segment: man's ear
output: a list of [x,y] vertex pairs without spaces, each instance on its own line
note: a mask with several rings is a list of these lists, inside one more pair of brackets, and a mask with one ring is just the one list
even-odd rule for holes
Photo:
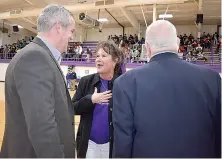
[[55,23],[56,30],[59,34],[60,33],[62,28],[60,23],[58,22]]
[[150,45],[146,42],[145,44],[147,56],[149,59],[151,56],[151,52]]

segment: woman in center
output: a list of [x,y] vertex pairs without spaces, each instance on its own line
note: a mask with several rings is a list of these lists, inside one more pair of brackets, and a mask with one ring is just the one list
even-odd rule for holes
[[96,50],[96,59],[95,61],[96,65],[97,73],[82,77],[80,81],[76,92],[73,98],[73,102],[76,115],[80,115],[81,117],[76,140],[77,146],[77,158],[111,158],[112,156],[113,135],[112,114],[112,92],[113,84],[115,79],[122,74],[121,62],[123,57],[122,53],[119,49],[114,42],[109,41],[105,41],[98,44]]

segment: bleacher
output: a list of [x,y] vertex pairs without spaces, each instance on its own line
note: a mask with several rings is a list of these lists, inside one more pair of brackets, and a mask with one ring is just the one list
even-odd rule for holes
[[[73,65],[93,65],[95,61],[96,53],[96,47],[98,43],[98,41],[86,41],[81,44],[82,46],[82,55],[80,59],[72,58],[74,56],[66,57],[64,56],[62,60],[63,63]],[[212,69],[219,70],[221,66],[221,54],[219,53],[215,53],[216,48],[214,45],[210,50],[208,49],[204,49],[203,53],[204,57],[206,57],[207,60],[206,61],[202,60],[191,61],[191,62],[199,65],[210,66]],[[144,61],[144,59],[147,59],[141,56],[137,59],[137,60],[132,63],[129,60],[127,65],[132,67],[133,66],[137,67],[145,63],[140,61]],[[6,57],[5,58],[0,60],[0,62],[3,61],[12,59],[12,57],[16,54],[14,53],[8,53]],[[92,53],[92,57],[87,61],[86,57],[87,57],[86,51],[88,47],[90,49]],[[5,57],[2,55],[0,55],[0,57]],[[146,51],[141,51],[144,52],[145,52]],[[145,48],[144,46],[143,48]],[[221,52],[220,50],[219,52]],[[146,53],[142,53],[144,54]]]
[[87,47],[91,50],[92,54],[92,58],[95,58],[96,51],[96,47],[98,43],[98,41],[87,41],[82,43],[83,53],[87,48]]

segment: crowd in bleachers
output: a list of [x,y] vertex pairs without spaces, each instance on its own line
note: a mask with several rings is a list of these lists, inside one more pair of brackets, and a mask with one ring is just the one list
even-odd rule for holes
[[143,36],[140,40],[136,34],[132,35],[131,34],[129,35],[124,34],[124,36],[122,35],[116,36],[118,35],[112,35],[108,36],[108,40],[113,40],[119,47],[123,52],[125,56],[126,61],[132,63],[138,61],[139,58],[141,54],[142,50],[142,44],[146,43],[145,42],[145,38]]
[[217,32],[216,31],[213,35],[207,34],[204,31],[200,38],[195,39],[191,33],[188,37],[186,34],[178,36],[178,37],[180,40],[180,45],[179,52],[183,53],[183,59],[187,59],[185,60],[190,61],[202,60],[207,61],[207,59],[204,54],[204,50],[211,52],[212,46],[216,46],[215,53],[219,53],[220,46],[221,44],[219,36]]
[[[212,46],[216,46],[215,53],[219,53],[220,48],[221,46],[221,42],[218,34],[216,31],[214,35],[206,34],[204,31],[200,38],[195,39],[193,35],[191,33],[189,36],[185,34],[177,37],[180,39],[180,43],[179,52],[183,54],[183,59],[189,61],[195,61],[200,60],[207,61],[207,58],[205,54],[204,56],[204,51],[212,52],[211,51]],[[111,35],[107,38],[110,40],[110,39],[114,41],[124,52],[126,56],[126,57],[131,63],[141,61],[140,59],[142,50],[142,44],[146,43],[144,38],[143,37],[140,41],[135,33],[134,37],[131,35],[127,36],[126,33],[124,36],[120,35],[119,36],[115,35]]]
[[145,39],[142,37],[140,40],[136,34],[134,36],[130,34],[128,37],[125,33],[123,37],[123,35],[116,36],[118,35],[112,35],[108,36],[108,40],[111,40],[112,39],[118,46],[122,40],[123,42],[124,43],[130,46],[131,45],[138,44],[136,43],[140,44],[144,44],[145,43]]
[[73,59],[77,61],[82,58],[82,54],[83,50],[82,45],[80,42],[74,42],[69,44],[67,52],[64,56],[64,58],[71,59]]
[[[206,34],[204,31],[200,38],[195,39],[191,33],[189,36],[185,34],[178,36],[180,43],[179,52],[183,54],[183,59],[189,61],[195,61],[200,60],[207,61],[208,59],[204,53],[204,51],[212,52],[211,51],[212,46],[216,46],[215,53],[219,53],[221,46],[221,39],[216,31],[214,35]],[[132,63],[136,62],[141,61],[142,44],[146,43],[144,38],[139,39],[137,35],[124,35],[124,36],[120,35],[119,36],[115,35],[111,35],[107,38],[114,41],[124,53],[126,63]],[[96,45],[94,46],[87,46],[83,47],[83,44],[79,42],[73,42],[69,44],[67,52],[63,55],[63,59],[75,61],[89,61],[94,57],[93,54],[95,54],[95,49]],[[35,37],[31,37],[27,40],[23,39],[18,41],[17,43],[5,45],[0,47],[0,59],[11,59],[17,52],[19,50],[26,46]]]
[[[184,51],[189,52],[190,50],[190,49],[198,47],[198,43],[203,49],[210,49],[212,45],[219,46],[220,44],[219,40],[219,36],[217,32],[216,31],[214,35],[206,34],[205,35],[205,31],[201,36],[200,38],[194,39],[194,38],[191,33],[188,37],[185,33],[182,37],[182,35],[179,36],[180,40],[180,49],[182,53]],[[189,46],[193,46],[191,47],[189,49]]]
[[23,48],[29,43],[33,40],[34,37],[30,37],[29,39],[25,40],[26,39],[18,40],[17,43],[3,45],[0,48],[0,59],[11,59],[19,50]]
[[[146,43],[144,38],[141,38],[141,40],[139,40],[137,35],[135,33],[135,36],[130,35],[128,36],[125,34],[124,36],[120,35],[120,36],[113,35],[115,36],[110,35],[108,38],[108,40],[113,40],[119,47],[123,52],[125,56],[126,62],[128,62],[136,57],[139,57],[142,49],[142,44]],[[83,44],[79,43],[73,43],[73,44],[69,46],[68,50],[64,57],[68,60],[81,61],[92,61],[89,59],[93,59],[95,56],[95,49],[96,45],[92,46],[89,42],[89,46],[87,46],[83,47]]]

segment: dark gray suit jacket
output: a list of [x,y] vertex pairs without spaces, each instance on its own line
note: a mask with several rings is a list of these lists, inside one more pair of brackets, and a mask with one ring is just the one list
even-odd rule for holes
[[63,74],[52,54],[43,42],[39,38],[35,38],[34,40],[18,53],[15,56],[11,61],[7,69],[5,82],[6,114],[6,124],[1,153],[1,157],[18,158],[16,157],[29,158],[37,157],[40,158],[51,158],[55,157],[58,158],[65,157],[74,158],[75,154],[74,133],[74,110],[72,106],[71,99],[65,83]]

